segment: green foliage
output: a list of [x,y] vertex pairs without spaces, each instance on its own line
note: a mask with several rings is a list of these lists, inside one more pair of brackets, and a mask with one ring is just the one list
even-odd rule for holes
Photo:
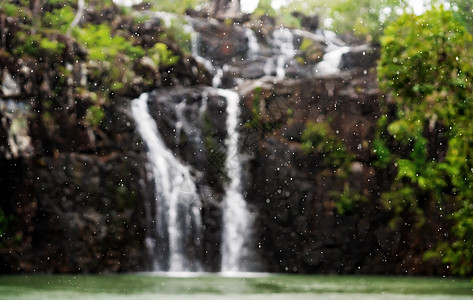
[[131,42],[123,37],[118,35],[112,36],[111,29],[108,25],[102,23],[98,25],[89,25],[83,28],[77,28],[74,32],[74,36],[85,46],[86,46],[89,52],[89,58],[93,60],[102,61],[104,60],[109,61],[113,61],[117,58],[119,54],[123,54],[133,59],[140,57],[144,55],[144,50],[138,46],[133,46]]
[[42,22],[43,26],[46,26],[52,28],[58,29],[61,33],[66,33],[69,28],[70,24],[74,18],[76,13],[70,6],[66,6],[59,9],[55,9],[51,12],[46,12],[42,18]]
[[253,13],[253,15],[257,17],[260,16],[267,16],[276,17],[276,12],[273,8],[271,4],[271,0],[259,0],[258,6],[257,7]]
[[392,161],[391,152],[387,146],[384,140],[380,139],[381,138],[376,138],[373,142],[373,152],[375,153],[376,157],[375,166],[379,168],[387,168],[387,167],[391,162]]
[[[117,34],[112,34],[112,30],[109,25],[103,23],[98,25],[88,25],[81,28],[76,27],[73,31],[73,35],[88,51],[88,56],[90,60],[88,65],[89,71],[89,81],[94,83],[88,88],[92,91],[99,93],[101,99],[106,101],[102,104],[107,104],[110,94],[124,88],[126,83],[131,81],[131,79],[134,75],[133,66],[133,61],[141,57],[145,54],[145,50],[139,46],[134,46],[131,41]],[[87,112],[86,117],[86,121],[93,126],[97,127],[103,116],[98,106],[92,106]]]
[[[378,70],[380,78],[384,78],[384,87],[395,91],[400,97],[400,102],[408,106],[411,110],[419,104],[426,104],[423,100],[428,100],[430,105],[435,106],[442,101],[441,105],[448,104],[450,97],[442,97],[442,93],[453,93],[457,94],[460,90],[464,89],[468,79],[468,74],[464,71],[465,61],[469,59],[467,44],[471,41],[471,37],[461,25],[455,21],[452,13],[439,8],[421,16],[410,14],[404,14],[399,21],[388,27],[382,40],[383,50]],[[433,95],[428,99],[424,99],[428,95]],[[444,106],[439,110],[444,112]]]
[[309,12],[314,15],[318,15],[322,20],[329,17],[331,11],[333,6],[339,2],[341,2],[344,0],[291,0],[286,6],[281,8],[278,14],[290,14],[294,11],[307,14]]
[[407,6],[406,1],[388,0],[350,0],[346,1],[336,1],[331,7],[331,13],[330,15],[333,20],[332,28],[341,33],[352,32],[355,36],[362,37],[366,37],[371,40],[377,42],[382,34],[386,24],[388,24],[392,21],[397,18],[396,10],[403,9]]
[[13,49],[13,53],[18,56],[22,56],[24,54],[29,55],[35,57],[42,57],[54,55],[61,55],[65,49],[65,45],[63,43],[53,40],[52,41],[49,37],[45,37],[38,33],[33,35],[23,32],[19,32],[16,37],[17,42],[18,46]]
[[351,212],[354,210],[356,204],[360,202],[366,201],[366,197],[363,197],[361,194],[351,191],[349,182],[345,182],[343,192],[337,191],[333,191],[329,192],[330,196],[335,200],[335,207],[338,213],[341,215]]
[[456,19],[457,20],[471,33],[473,34],[473,3],[469,0],[452,0],[448,1],[453,9],[454,15]]
[[344,166],[345,168],[353,159],[352,155],[348,154],[345,146],[332,132],[328,123],[324,122],[312,123],[314,122],[308,122],[305,130],[302,135],[303,144],[303,148],[307,153],[313,152],[317,153],[323,157],[323,161],[327,164],[337,168]]
[[286,27],[295,28],[300,28],[302,27],[301,22],[302,21],[291,14],[285,13],[281,13],[283,14],[278,15],[279,22],[284,26]]
[[148,54],[153,61],[156,66],[156,67],[163,66],[165,67],[174,65],[179,59],[179,56],[175,55],[172,51],[173,50],[168,49],[167,45],[163,43],[156,43],[153,47],[148,50]]
[[61,55],[65,49],[65,45],[63,43],[56,41],[51,40],[47,38],[41,38],[39,41],[39,48],[44,50],[50,53],[57,55]]
[[303,39],[300,46],[299,47],[299,54],[296,59],[298,59],[300,63],[315,63],[319,62],[322,58],[324,53],[323,48],[317,43],[312,40],[307,38],[303,38]]
[[282,13],[289,13],[296,11],[303,13],[309,13],[318,15],[321,20],[331,20],[325,23],[325,27],[338,33],[350,33],[358,37],[377,42],[382,34],[384,27],[399,16],[396,12],[407,7],[407,1],[403,0],[400,1],[396,0],[292,0],[286,7],[282,9]]
[[164,33],[162,33],[159,37],[160,40],[171,40],[175,42],[178,46],[181,51],[185,54],[191,54],[192,50],[192,39],[191,32],[187,28],[188,24],[184,19],[178,18],[173,18],[170,23],[167,27]]
[[[307,153],[312,153],[320,157],[324,163],[319,165],[326,170],[328,177],[332,176],[336,182],[341,182],[341,184],[337,184],[329,191],[329,195],[334,201],[334,207],[340,215],[353,211],[357,204],[362,201],[366,201],[366,198],[357,191],[354,191],[350,185],[348,177],[351,172],[351,167],[354,159],[354,155],[350,154],[343,143],[332,131],[330,125],[326,122],[317,122],[319,123],[308,122],[305,130],[302,135],[302,149]],[[343,185],[343,190],[340,190],[336,187]]]
[[208,1],[200,0],[181,0],[177,4],[175,0],[149,0],[151,1],[147,1],[151,4],[151,8],[156,11],[162,11],[180,14],[184,13],[187,9],[194,9],[198,6]]
[[262,88],[260,87],[255,87],[253,91],[253,100],[251,108],[252,120],[256,122],[260,122],[261,116],[260,109],[260,105],[262,94],[261,96],[262,90]]
[[398,228],[402,221],[403,214],[408,213],[415,216],[416,224],[414,224],[418,227],[422,226],[425,222],[425,218],[422,210],[419,206],[418,199],[418,194],[414,186],[404,184],[396,180],[391,186],[389,190],[383,192],[381,195],[380,201],[384,208],[392,212],[394,217],[389,222],[389,226],[393,229]]
[[93,105],[88,108],[86,113],[86,117],[85,118],[88,124],[94,127],[98,127],[103,119],[105,115],[104,108],[99,105]]
[[4,13],[5,13],[6,16],[13,17],[19,17],[22,11],[22,8],[16,5],[11,3],[3,2],[4,3],[0,3],[0,11]]
[[[421,15],[405,14],[386,29],[382,42],[381,58],[378,67],[378,75],[383,89],[391,94],[397,105],[397,116],[388,124],[384,118],[379,130],[386,135],[378,134],[376,150],[381,152],[379,166],[386,165],[391,159],[397,166],[397,175],[389,191],[384,192],[381,199],[385,207],[393,211],[398,221],[403,213],[413,214],[420,218],[418,225],[422,226],[423,209],[430,204],[421,205],[418,199],[422,198],[432,205],[446,205],[447,201],[454,201],[449,205],[457,208],[452,217],[455,224],[451,230],[455,240],[450,243],[440,244],[438,251],[442,256],[444,262],[451,264],[453,271],[460,274],[467,274],[473,271],[473,184],[473,130],[470,125],[473,114],[473,89],[471,85],[473,59],[471,48],[472,37],[458,21],[454,13],[439,6]],[[429,149],[438,147],[438,144],[432,144],[431,135],[440,135],[447,140],[448,146],[444,157],[435,155]],[[385,147],[388,135],[399,148],[405,150],[389,154]]]

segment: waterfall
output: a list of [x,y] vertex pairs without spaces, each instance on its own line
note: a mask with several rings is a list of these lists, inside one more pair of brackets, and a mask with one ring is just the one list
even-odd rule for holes
[[212,62],[206,58],[200,55],[199,47],[200,41],[199,33],[198,33],[190,26],[187,27],[187,32],[190,34],[191,38],[192,50],[191,48],[192,55],[195,59],[205,67],[213,77],[212,80],[212,86],[216,88],[220,86],[222,82],[222,78],[224,74],[224,71],[228,70],[228,66],[224,65],[221,69],[214,66]]
[[[166,106],[175,122],[176,145],[182,145],[181,139],[186,142],[186,147],[197,145],[192,162],[194,174],[205,174],[204,166],[208,163],[207,150],[202,128],[206,124],[204,119],[211,111],[214,115],[218,107],[214,101],[217,95],[226,99],[226,117],[225,124],[218,124],[218,130],[221,135],[225,125],[227,134],[224,150],[220,149],[226,155],[224,165],[228,180],[223,183],[223,195],[221,203],[214,201],[208,206],[206,196],[198,195],[197,191],[203,191],[205,184],[209,184],[206,178],[197,176],[201,185],[197,188],[189,167],[183,164],[165,144],[154,120],[149,114],[147,105],[148,95],[144,94],[132,102],[133,115],[137,123],[137,128],[148,148],[149,167],[155,181],[156,207],[154,219],[154,230],[146,238],[147,245],[153,259],[154,269],[164,271],[202,271],[201,262],[218,253],[214,248],[204,256],[203,235],[215,245],[219,243],[219,236],[215,237],[220,229],[219,216],[222,215],[220,252],[221,256],[221,272],[226,273],[254,271],[254,256],[258,253],[251,248],[252,241],[254,217],[250,212],[243,193],[242,180],[242,156],[239,152],[240,100],[239,96],[235,91],[218,88],[231,82],[229,78],[236,68],[246,68],[246,74],[241,78],[252,78],[253,74],[262,77],[266,74],[273,77],[268,79],[274,81],[285,79],[289,66],[292,73],[297,75],[313,68],[318,76],[338,73],[341,55],[350,49],[337,39],[335,34],[327,31],[320,31],[316,33],[279,28],[274,31],[269,41],[270,47],[259,45],[255,33],[249,28],[243,29],[247,40],[248,51],[246,57],[249,63],[233,59],[223,61],[219,58],[214,61],[209,57],[220,57],[208,51],[205,57],[200,53],[201,45],[199,30],[203,31],[202,21],[187,16],[188,23],[183,26],[185,31],[190,34],[192,47],[192,56],[212,74],[212,86],[201,90],[202,94],[178,99],[174,97]],[[326,42],[325,54],[322,61],[316,65],[299,66],[294,58],[297,51],[294,47],[295,37],[309,38],[321,46]],[[175,15],[156,13],[154,17],[161,18],[164,24],[171,25]],[[223,147],[220,134],[217,144]],[[188,148],[179,153],[189,154]],[[223,119],[211,119],[218,122],[223,123]],[[202,223],[211,225],[203,229]],[[217,263],[212,262],[212,268],[217,267]],[[223,106],[217,113],[224,113]],[[221,195],[220,190],[212,196]],[[179,91],[174,95],[181,95]],[[202,210],[204,218],[202,222]]]
[[199,34],[192,29],[189,25],[188,30],[189,34],[190,32],[192,47],[191,45],[192,56],[208,70],[211,74],[215,74],[216,70],[213,65],[211,61],[205,58],[200,55],[199,47],[200,41]]
[[4,100],[0,99],[0,116],[3,116],[0,120],[3,124],[0,124],[0,126],[5,126],[7,130],[7,135],[2,137],[7,141],[6,145],[0,145],[0,154],[4,154],[7,159],[16,159],[20,157],[30,157],[34,152],[32,142],[29,131],[29,125],[28,116],[30,113],[30,107],[26,104],[9,99],[10,100]]
[[254,60],[258,55],[260,52],[260,48],[256,37],[254,31],[249,28],[245,28],[245,35],[248,40],[248,57],[250,60]]
[[269,60],[268,61],[265,66],[265,72],[267,75],[271,75],[275,72],[277,78],[282,80],[285,76],[285,68],[287,68],[287,62],[292,59],[295,55],[295,51],[293,42],[294,36],[290,29],[285,28],[281,28],[274,31],[273,34],[273,45],[276,56]]
[[149,113],[147,103],[149,94],[143,94],[137,99],[132,101],[132,113],[137,124],[137,128],[148,149],[148,157],[155,183],[156,204],[155,227],[157,238],[147,236],[147,245],[153,257],[153,270],[158,271],[200,271],[201,267],[198,261],[201,241],[201,220],[200,211],[201,203],[194,183],[188,169],[182,164],[166,146],[157,128],[156,123]]
[[226,140],[227,154],[225,165],[229,179],[223,202],[223,220],[222,243],[222,257],[221,272],[232,272],[249,271],[248,267],[245,263],[245,259],[251,254],[247,245],[249,242],[249,232],[251,231],[253,220],[252,216],[248,210],[246,202],[242,194],[241,188],[242,161],[238,150],[239,136],[238,130],[240,109],[239,108],[239,95],[233,91],[227,90],[219,89],[217,93],[227,99],[227,118],[226,122],[227,130],[227,136]]
[[320,62],[315,66],[315,70],[316,74],[321,75],[329,75],[338,73],[340,71],[339,67],[341,60],[342,55],[350,50],[350,47],[344,46],[342,42],[338,40],[335,33],[330,31],[324,31],[323,35],[327,43],[327,47],[326,52],[323,57],[321,62]]
[[342,55],[347,52],[348,52],[350,48],[346,46],[342,46],[344,47],[339,47],[324,54],[322,61],[315,66],[315,70],[317,74],[324,75],[336,74],[340,71],[339,67],[341,60]]
[[[252,218],[247,208],[246,202],[241,192],[241,168],[242,164],[238,149],[239,136],[238,131],[240,110],[239,109],[239,95],[231,90],[217,89],[221,84],[224,71],[228,71],[228,66],[225,65],[221,68],[215,68],[209,60],[201,56],[198,50],[199,42],[199,36],[194,30],[191,35],[192,37],[192,53],[196,60],[200,62],[213,74],[212,85],[220,96],[224,97],[227,101],[227,118],[226,122],[227,132],[227,138],[225,142],[227,150],[227,155],[225,165],[228,176],[230,181],[226,189],[222,207],[223,218],[222,219],[222,238],[221,253],[222,257],[221,266],[221,272],[234,272],[247,271],[248,267],[244,263],[244,259],[250,254],[247,246],[249,234],[252,227]],[[249,47],[248,57],[253,58],[259,53],[259,48],[254,32],[249,29],[244,31],[248,39]],[[201,116],[203,107],[207,105],[207,96],[209,91],[205,91],[203,96],[204,102],[201,108]]]

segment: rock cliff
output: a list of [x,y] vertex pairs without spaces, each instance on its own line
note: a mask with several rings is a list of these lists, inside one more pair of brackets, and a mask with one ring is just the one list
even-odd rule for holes
[[[166,18],[151,14],[139,23],[119,14],[115,6],[99,12],[89,11],[85,17],[88,23],[99,23],[100,18],[110,19],[115,34],[124,36],[149,52],[160,38],[177,57],[173,64],[157,66],[150,55],[133,60],[123,72],[133,71],[129,77],[120,77],[121,86],[114,90],[103,81],[110,70],[88,59],[90,53],[66,33],[53,37],[65,45],[59,54],[21,55],[14,51],[19,19],[2,14],[0,60],[2,67],[0,114],[0,188],[2,195],[1,207],[7,226],[0,243],[0,272],[125,272],[151,269],[146,237],[155,237],[153,216],[158,207],[148,164],[146,149],[131,116],[130,101],[144,92],[150,92],[148,105],[165,143],[178,159],[188,166],[203,204],[201,208],[203,237],[201,261],[208,271],[220,271],[222,232],[222,200],[230,170],[225,169],[226,139],[229,135],[225,126],[227,100],[215,92],[217,87],[233,89],[241,96],[240,151],[243,157],[242,192],[256,221],[248,243],[254,253],[254,270],[275,272],[320,273],[438,274],[444,272],[441,263],[428,264],[423,261],[423,253],[439,239],[433,219],[423,232],[409,224],[395,230],[389,226],[391,215],[380,206],[378,196],[387,181],[392,180],[393,169],[379,170],[374,165],[373,143],[381,104],[388,100],[378,91],[375,68],[378,51],[367,45],[350,47],[328,33],[309,31],[317,25],[311,24],[307,30],[278,28],[255,21],[242,24],[187,17],[193,32],[183,32],[194,38],[193,56],[182,52],[175,40],[164,40]],[[326,67],[328,52],[341,51],[331,68]],[[95,124],[92,107],[98,107],[103,114]],[[94,84],[108,90],[105,98],[102,93]],[[212,76],[215,87],[210,88]]]

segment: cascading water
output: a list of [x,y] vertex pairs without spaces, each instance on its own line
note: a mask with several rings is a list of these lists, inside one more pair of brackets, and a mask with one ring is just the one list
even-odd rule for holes
[[274,49],[276,52],[276,56],[269,60],[267,62],[265,66],[265,72],[267,75],[271,75],[275,74],[278,79],[283,79],[286,74],[287,63],[295,56],[295,51],[293,41],[294,37],[292,31],[286,28],[281,28],[273,31],[273,41],[272,41]]
[[[4,117],[0,119],[3,124],[9,126],[6,136],[2,136],[7,139],[8,150],[4,146],[0,147],[0,153],[4,153],[8,160],[9,159],[21,157],[28,157],[34,153],[31,138],[29,134],[29,128],[28,115],[30,111],[29,106],[23,103],[12,100],[0,100],[0,115]],[[3,93],[5,93],[6,87],[2,86]]]
[[245,35],[248,41],[248,59],[253,60],[257,57],[260,52],[260,48],[256,37],[254,31],[248,28],[245,28]]
[[322,61],[315,66],[315,70],[316,74],[321,75],[329,75],[338,73],[340,71],[339,66],[341,61],[342,55],[350,50],[350,47],[346,46],[342,46],[343,43],[337,40],[335,33],[328,31],[324,31],[323,34],[328,46],[324,55]]
[[[155,270],[172,271],[195,271],[202,270],[199,261],[203,251],[201,222],[201,199],[197,193],[197,188],[189,171],[166,146],[159,133],[155,122],[149,114],[147,106],[147,93],[133,101],[133,113],[140,133],[149,149],[149,161],[156,185],[156,212],[155,221],[156,237],[151,235],[146,239],[150,250],[153,254]],[[211,96],[218,95],[226,99],[226,124],[227,137],[225,141],[226,154],[225,171],[228,177],[221,206],[222,221],[221,246],[221,271],[225,273],[252,271],[253,251],[250,246],[254,216],[250,213],[242,191],[242,158],[238,151],[239,139],[239,116],[240,112],[239,95],[233,90],[220,89],[223,73],[232,71],[236,63],[228,60],[228,65],[215,66],[210,59],[199,55],[200,37],[191,25],[186,25],[185,30],[192,36],[192,53],[195,59],[206,67],[213,76],[213,88],[206,88],[200,97],[202,101],[198,109],[192,109],[196,114],[189,116],[188,105],[196,105],[195,100],[188,102],[184,99],[177,103],[171,103],[176,120],[175,127],[177,142],[182,134],[193,144],[202,144],[202,134],[194,120],[202,120],[208,112],[207,107]],[[315,66],[316,73],[323,75],[339,72],[340,56],[350,49],[329,36],[282,28],[275,30],[270,41],[272,49],[261,48],[252,29],[244,29],[248,44],[247,60],[264,67],[265,74],[281,79],[285,78],[288,66],[293,63],[297,64],[293,59],[296,54],[294,43],[295,37],[306,37],[322,44],[326,40],[328,45],[322,62]],[[189,24],[200,24],[198,20],[194,20],[188,17]],[[164,15],[166,23],[170,23],[170,15]]]
[[219,87],[221,84],[225,69],[228,69],[228,66],[224,65],[222,68],[218,68],[213,65],[211,61],[204,57],[200,55],[199,47],[200,45],[200,38],[198,33],[190,26],[186,28],[189,34],[190,32],[192,47],[192,56],[200,63],[206,68],[209,73],[213,75],[212,84],[213,87]]
[[223,202],[223,221],[222,244],[222,257],[221,272],[232,272],[249,271],[249,266],[245,263],[245,259],[251,254],[248,245],[249,241],[249,234],[252,228],[253,220],[241,191],[242,160],[238,150],[239,136],[238,130],[240,109],[239,108],[239,95],[235,92],[228,90],[219,89],[217,93],[227,99],[227,118],[226,122],[227,132],[227,137],[226,141],[227,153],[226,161],[225,165],[229,179],[229,183],[226,189],[225,196]]
[[157,233],[157,239],[147,236],[147,244],[153,258],[153,270],[158,271],[171,271],[175,272],[186,271],[200,271],[201,267],[198,258],[199,254],[196,249],[200,249],[201,237],[201,218],[200,211],[201,203],[194,183],[188,169],[183,165],[165,145],[157,129],[156,123],[148,111],[148,94],[143,94],[137,99],[132,101],[132,111],[138,130],[148,149],[148,157],[155,183],[156,204],[155,229]]
[[[149,149],[150,164],[155,178],[157,200],[156,229],[158,237],[156,241],[148,237],[148,248],[154,253],[154,270],[173,271],[195,271],[201,269],[198,263],[186,253],[186,244],[190,239],[200,243],[200,212],[194,209],[200,207],[200,201],[188,170],[172,153],[165,145],[156,128],[156,123],[148,113],[147,104],[147,94],[143,94],[139,99],[134,100],[132,108],[134,117],[137,122],[138,129]],[[202,96],[201,118],[206,108],[207,98],[208,93],[216,93],[227,100],[227,138],[225,143],[227,150],[225,166],[229,181],[222,204],[222,216],[221,272],[237,272],[250,270],[245,262],[250,254],[248,246],[252,223],[252,217],[248,210],[247,205],[241,192],[241,159],[238,152],[239,96],[236,92],[222,89],[207,89]],[[213,74],[213,87],[219,87],[225,66],[221,69],[214,67],[210,61],[199,54],[199,34],[188,28],[192,38],[192,55]],[[186,102],[184,100],[175,106],[177,120],[176,125],[176,136],[180,135],[182,130],[187,133],[189,125],[183,116],[183,112]],[[250,50],[258,51],[256,39],[253,34],[254,41],[250,36],[247,40],[256,44],[251,46]],[[193,228],[190,233],[186,231],[185,224]],[[182,203],[190,204],[189,210],[182,207]],[[189,236],[193,231],[197,236]]]
[[[225,143],[227,148],[227,155],[225,165],[229,180],[222,206],[223,214],[221,256],[222,254],[221,269],[222,272],[235,272],[248,271],[249,269],[244,260],[249,256],[251,252],[247,246],[249,242],[249,233],[252,227],[252,217],[248,210],[246,202],[241,192],[241,174],[242,162],[238,151],[239,133],[238,135],[239,117],[239,95],[234,91],[222,89],[216,89],[217,93],[227,100],[227,119],[226,123],[227,131],[227,138]],[[193,49],[192,53],[194,57],[205,65],[208,70],[214,74],[212,82],[213,87],[217,88],[220,86],[223,73],[228,67],[224,65],[222,69],[216,69],[208,59],[201,57],[198,50],[199,46],[199,40],[198,35],[195,31],[192,35],[193,39]],[[249,47],[248,58],[256,56],[259,51],[259,47],[253,32],[249,28],[244,32],[248,39]],[[207,97],[209,90],[204,92],[203,101],[206,105]]]

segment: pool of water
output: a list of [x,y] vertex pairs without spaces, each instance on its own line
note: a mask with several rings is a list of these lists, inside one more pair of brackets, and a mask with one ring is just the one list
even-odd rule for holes
[[260,299],[285,299],[297,297],[297,300],[312,299],[326,299],[335,300],[342,299],[367,300],[382,299],[404,300],[417,299],[441,300],[452,299],[473,299],[473,284],[470,279],[447,278],[401,277],[379,276],[314,276],[292,275],[248,274],[233,275],[229,274],[170,274],[145,273],[141,274],[106,275],[26,275],[0,276],[0,299],[136,299],[140,300],[149,299]]

